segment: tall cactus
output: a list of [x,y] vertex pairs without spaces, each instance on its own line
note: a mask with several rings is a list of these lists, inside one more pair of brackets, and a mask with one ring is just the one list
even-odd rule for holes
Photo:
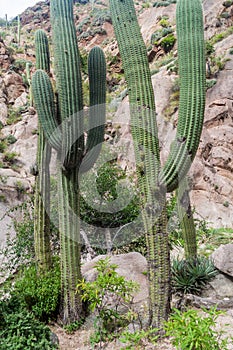
[[[51,147],[46,140],[40,121],[38,121],[38,133],[37,152],[35,177],[36,175],[35,185],[34,220],[35,255],[37,263],[40,271],[50,270],[51,262],[51,256],[52,256],[50,244],[50,219],[49,215],[50,205],[50,176],[49,167],[51,156]],[[35,34],[36,65],[36,69],[41,69],[50,74],[50,61],[48,40],[46,34],[43,30],[37,30]]]
[[149,299],[149,324],[157,328],[161,328],[162,320],[167,319],[170,308],[170,265],[168,236],[166,228],[166,192],[172,191],[178,187],[180,181],[188,171],[197,150],[203,123],[205,99],[205,65],[202,8],[200,0],[178,0],[176,14],[177,27],[179,72],[181,84],[178,125],[175,139],[172,144],[169,157],[163,168],[161,167],[154,95],[148,61],[146,48],[141,35],[134,7],[133,0],[110,0],[110,5],[114,29],[123,63],[128,89],[130,106],[131,128],[134,144],[137,174],[141,195],[142,214],[144,222],[148,251]]
[[[80,59],[73,17],[73,0],[50,0],[50,8],[56,82],[58,95],[57,103],[59,107],[55,108],[53,89],[48,75],[40,69],[36,71],[32,79],[32,87],[36,107],[46,138],[52,147],[57,151],[58,167],[59,224],[61,255],[61,283],[62,287],[61,316],[63,323],[70,323],[82,317],[82,307],[81,298],[76,292],[76,286],[81,276],[80,249],[79,204],[80,199],[79,188],[79,176],[93,165],[99,154],[104,135],[106,86],[106,65],[103,51],[98,47],[93,48],[89,55],[89,73],[90,95],[90,130],[88,130],[86,144],[84,137],[84,121],[81,74]],[[93,94],[93,85],[95,90]]]

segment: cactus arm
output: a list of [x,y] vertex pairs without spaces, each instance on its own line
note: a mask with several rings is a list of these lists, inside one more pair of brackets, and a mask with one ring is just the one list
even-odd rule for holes
[[[40,121],[38,121],[38,132],[39,134],[37,144],[37,159],[36,157],[38,172],[35,181],[34,224],[35,255],[38,264],[39,270],[43,271],[47,270],[51,267],[52,259],[52,254],[50,246],[50,177],[49,166],[51,158],[51,147],[48,143],[45,137]],[[49,73],[50,69],[50,61],[48,40],[44,31],[38,30],[35,34],[36,67],[37,69],[41,69]]]
[[63,137],[62,140],[62,154],[63,164],[65,168],[70,168],[75,166],[81,161],[84,150],[83,123],[83,112],[82,89],[81,74],[80,57],[77,43],[76,34],[73,16],[73,0],[51,0],[50,7],[50,13],[53,30],[53,34],[52,38],[54,50],[54,56],[55,72],[57,85],[57,89],[59,96],[59,107],[62,124],[61,125]]
[[54,99],[54,95],[51,83],[49,78],[47,74],[42,70],[38,70],[33,74],[32,81],[32,88],[34,99],[35,104],[40,122],[42,125],[44,132],[49,143],[53,148],[59,151],[61,147],[61,132],[56,120]]
[[177,131],[175,140],[172,144],[170,154],[160,174],[160,180],[167,188],[168,192],[172,191],[177,188],[179,181],[186,175],[195,156],[199,144],[203,123],[205,104],[205,83],[206,79],[205,52],[203,20],[202,5],[200,0],[178,0],[177,5],[176,14],[178,45],[178,61],[180,80],[180,94],[179,111]]
[[89,77],[90,97],[89,124],[87,136],[85,155],[83,160],[81,166],[80,170],[82,173],[88,171],[93,165],[98,157],[101,150],[102,144],[104,140],[105,121],[106,109],[106,63],[104,54],[102,48],[95,46],[90,52],[88,58],[88,73]]
[[48,73],[50,73],[50,64],[49,47],[48,40],[46,34],[43,30],[40,29],[35,32],[35,41],[36,61],[36,69],[42,69]]

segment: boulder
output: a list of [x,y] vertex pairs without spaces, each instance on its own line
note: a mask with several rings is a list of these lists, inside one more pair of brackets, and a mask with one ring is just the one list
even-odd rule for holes
[[208,284],[206,288],[202,293],[202,297],[206,297],[216,299],[223,299],[227,300],[229,298],[233,299],[233,279],[230,277],[226,275],[220,273],[214,277]]
[[22,77],[18,74],[12,71],[8,71],[8,72],[4,77],[4,81],[6,89],[6,91],[8,99],[8,103],[12,103],[13,104],[18,97],[24,92],[25,92],[25,88],[24,86]]
[[225,244],[227,245],[222,245],[212,253],[212,257],[215,267],[221,271],[222,272],[232,277],[233,277],[233,244]]
[[[139,253],[135,252],[131,252],[129,253],[110,256],[110,264],[115,264],[118,266],[116,270],[119,275],[124,276],[128,280],[132,280],[139,284],[140,288],[138,292],[135,293],[133,303],[135,304],[142,303],[146,301],[148,297],[148,284],[147,277],[145,273],[147,270],[147,263],[146,258]],[[86,263],[82,266],[82,273],[84,278],[88,281],[94,281],[97,276],[97,272],[94,267],[99,260],[108,257],[105,255],[101,255],[96,257],[91,261]]]

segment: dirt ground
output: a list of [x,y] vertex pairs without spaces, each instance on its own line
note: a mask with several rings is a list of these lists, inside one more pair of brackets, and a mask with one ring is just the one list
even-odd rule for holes
[[[64,329],[63,329],[57,325],[55,325],[49,328],[58,336],[59,342],[59,350],[92,350],[89,340],[90,335],[92,331],[87,329],[83,328],[77,331],[72,334],[67,334]],[[217,318],[216,325],[216,330],[226,332],[224,337],[233,338],[233,310],[228,310],[225,314],[221,315]],[[142,346],[134,349],[156,350],[173,350],[177,349],[170,343],[169,339],[165,339],[160,342],[156,346],[145,342]],[[117,350],[124,349],[124,345],[118,341],[114,342],[110,343],[106,346],[101,348],[101,349],[112,350]],[[228,346],[228,350],[233,350],[233,339]],[[100,349],[96,347],[95,349]]]

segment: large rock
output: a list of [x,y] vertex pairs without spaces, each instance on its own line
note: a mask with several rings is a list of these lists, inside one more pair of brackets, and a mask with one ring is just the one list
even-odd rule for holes
[[[119,267],[116,270],[119,275],[124,276],[128,280],[132,280],[139,284],[140,290],[135,293],[133,303],[135,304],[142,303],[146,301],[148,297],[148,282],[147,277],[145,273],[147,270],[147,262],[145,258],[140,253],[134,252],[130,253],[110,256],[110,264],[115,264]],[[100,255],[91,261],[84,264],[82,268],[82,273],[84,277],[87,281],[94,281],[97,276],[97,272],[94,267],[99,260],[106,258],[106,255]]]
[[212,257],[215,267],[224,273],[232,277],[233,277],[233,244],[228,244],[226,245],[222,245],[212,253]]

